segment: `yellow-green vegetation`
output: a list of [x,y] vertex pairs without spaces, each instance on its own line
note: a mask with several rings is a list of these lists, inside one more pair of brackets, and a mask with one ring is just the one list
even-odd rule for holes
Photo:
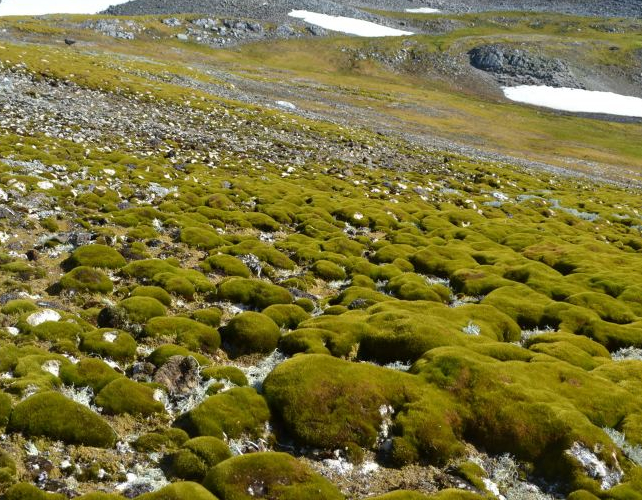
[[57,392],[42,392],[24,400],[13,409],[8,426],[9,431],[19,431],[28,436],[45,436],[54,440],[59,440],[69,444],[82,444],[90,446],[105,447],[114,446],[116,439],[116,434],[105,420],[80,404],[73,402]]
[[229,345],[230,352],[234,355],[239,355],[253,353],[270,353],[278,346],[279,340],[281,334],[278,325],[273,321],[269,315],[248,311],[240,314],[234,317],[221,331],[224,342]]
[[[119,460],[162,467],[174,483],[138,499],[254,499],[249,487],[271,499],[345,498],[338,488],[306,466],[302,453],[322,470],[327,457],[376,460],[395,481],[373,481],[373,496],[409,483],[406,476],[426,466],[439,467],[483,492],[490,474],[473,460],[475,453],[513,457],[520,466],[514,481],[536,478],[572,500],[639,498],[642,422],[642,219],[635,170],[641,167],[640,124],[590,120],[508,104],[463,85],[455,89],[433,73],[432,63],[488,42],[538,44],[545,54],[562,58],[575,46],[578,60],[600,69],[608,62],[623,70],[642,45],[632,25],[617,20],[621,34],[591,27],[596,20],[523,14],[430,16],[455,23],[451,33],[405,39],[301,38],[214,51],[197,43],[178,43],[172,30],[153,17],[136,19],[146,30],[134,42],[114,41],[79,26],[86,18],[0,20],[0,75],[27,87],[25,98],[65,89],[72,105],[79,99],[118,106],[132,129],[106,130],[64,121],[55,133],[40,131],[49,121],[12,127],[0,122],[0,425],[7,428],[0,450],[0,487],[32,477],[25,440],[34,440],[52,463],[52,482],[76,473],[81,493],[113,487],[125,479]],[[288,86],[286,90],[322,98],[296,101],[301,108],[334,118],[333,109],[362,110],[366,120],[391,126],[378,131],[305,118],[216,96],[213,70],[246,82]],[[398,137],[393,130],[470,140],[469,145],[573,168],[596,176],[521,166],[428,149]],[[373,499],[479,499],[473,492],[446,490],[432,495],[401,490]],[[6,499],[61,499],[21,482],[7,490]],[[258,450],[292,449],[292,454],[265,452],[230,457],[232,446]],[[176,356],[194,358],[199,365],[187,374],[176,370]],[[69,33],[82,41],[68,50],[52,39]],[[390,63],[402,49],[416,65]],[[424,23],[427,17],[398,13],[407,23]],[[116,441],[129,441],[134,451],[117,454]],[[264,379],[258,376],[283,357],[290,356]],[[160,129],[145,130],[143,118],[152,117]],[[59,464],[67,455],[74,465],[66,473]],[[168,383],[187,387],[178,397]]]
[[303,498],[323,500],[340,500],[344,498],[335,486],[319,475],[309,470],[290,455],[283,453],[256,453],[231,458],[220,463],[207,474],[203,483],[206,488],[214,493],[222,500],[249,500],[255,497],[252,490],[259,485],[264,491],[268,491],[271,498],[282,500],[290,498]]
[[212,436],[222,439],[225,435],[229,438],[237,438],[241,436],[259,437],[265,432],[265,423],[270,417],[270,412],[264,399],[251,388],[244,387],[232,389],[223,393],[217,394],[208,398],[196,408],[182,415],[177,422],[178,427],[184,429],[192,437],[207,436]]

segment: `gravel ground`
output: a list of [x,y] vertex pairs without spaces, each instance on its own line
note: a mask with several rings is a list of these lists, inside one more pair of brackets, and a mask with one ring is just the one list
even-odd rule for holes
[[642,17],[642,0],[554,0],[418,0],[339,0],[335,2],[328,0],[272,0],[268,2],[261,0],[169,0],[161,2],[154,0],[134,0],[125,4],[108,8],[107,13],[118,15],[170,14],[181,13],[201,13],[245,17],[259,19],[282,20],[291,9],[302,9],[327,14],[369,19],[373,17],[359,9],[368,8],[396,11],[401,11],[407,8],[430,7],[453,13],[466,12],[502,11],[510,10],[552,12],[591,16],[610,17]]

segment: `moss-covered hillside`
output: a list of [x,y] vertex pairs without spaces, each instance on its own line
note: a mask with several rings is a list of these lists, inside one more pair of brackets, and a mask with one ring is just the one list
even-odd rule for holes
[[[85,30],[83,42],[69,47],[59,42],[80,18],[57,20],[11,20],[0,38],[0,462],[0,492],[7,500],[118,499],[160,500],[319,499],[441,500],[520,499],[624,500],[642,498],[642,228],[640,189],[630,172],[607,171],[617,182],[605,182],[583,172],[519,166],[425,147],[374,127],[350,127],[220,95],[230,84],[217,80],[215,60],[245,53],[231,51],[211,57],[207,48],[192,45],[190,55],[203,52],[203,65],[179,63],[180,45],[160,29],[157,52],[144,54],[152,40],[108,41]],[[640,125],[598,122],[609,133],[637,134]],[[171,73],[163,64],[163,50],[172,62]],[[158,19],[136,20],[158,28]]]

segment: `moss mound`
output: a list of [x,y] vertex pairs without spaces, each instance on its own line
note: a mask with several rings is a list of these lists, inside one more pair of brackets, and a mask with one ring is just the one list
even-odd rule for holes
[[137,500],[217,500],[217,498],[204,487],[197,483],[185,481],[187,482],[179,482],[168,485],[155,492],[147,493],[136,497]]
[[98,316],[98,322],[101,327],[108,327],[128,329],[132,325],[138,325],[146,323],[150,319],[161,316],[165,316],[166,310],[164,305],[154,298],[143,296],[138,296],[129,298],[119,302],[117,306],[103,309]]
[[209,397],[197,407],[183,415],[178,419],[175,425],[185,430],[193,437],[204,436],[213,436],[223,440],[224,435],[230,438],[236,438],[245,435],[256,438],[261,436],[264,431],[265,422],[269,420],[270,413],[266,403],[262,396],[258,395],[254,389],[244,387],[234,389]]
[[106,385],[110,382],[122,376],[106,363],[100,359],[94,358],[84,358],[76,364],[63,365],[60,370],[60,378],[65,384],[80,387],[91,387],[96,394]]
[[214,493],[222,500],[250,500],[258,494],[275,500],[297,499],[340,500],[344,498],[337,488],[327,480],[311,471],[287,453],[255,453],[231,458],[219,464],[208,473],[203,483],[206,488]]
[[231,354],[235,356],[254,353],[270,353],[277,347],[281,333],[278,325],[268,316],[262,313],[250,312],[244,312],[234,317],[221,331],[223,340],[229,348]]
[[85,266],[79,266],[70,271],[61,278],[60,283],[63,289],[84,292],[107,294],[113,292],[113,285],[109,277],[99,270]]
[[118,269],[126,265],[126,260],[119,252],[112,248],[104,245],[93,244],[80,247],[74,251],[64,263],[64,266],[70,269],[80,266],[84,266],[92,268],[97,268]]
[[167,307],[171,307],[172,300],[170,294],[164,289],[160,287],[156,286],[137,286],[131,293],[131,297],[151,297],[157,300],[162,304]]
[[327,449],[343,448],[349,443],[356,443],[363,447],[372,448],[375,444],[382,419],[380,409],[383,405],[399,408],[418,392],[420,383],[414,376],[365,364],[356,364],[317,354],[297,356],[283,363],[270,373],[264,384],[265,396],[274,414],[285,426],[298,443]]
[[261,310],[273,304],[288,304],[292,302],[292,298],[289,292],[285,288],[262,281],[239,278],[231,278],[219,284],[217,291],[218,300],[244,304],[255,308]]
[[66,496],[62,494],[50,493],[43,491],[28,483],[19,483],[10,487],[6,492],[4,498],[7,500],[67,500]]
[[270,306],[262,311],[262,313],[271,318],[280,328],[294,329],[302,322],[310,318],[308,312],[298,305],[292,304],[278,304]]
[[116,440],[116,435],[104,419],[87,408],[65,397],[59,393],[50,391],[34,395],[19,403],[12,412],[8,427],[9,432],[21,432],[28,436],[43,436],[70,444],[80,444],[99,447],[110,447],[114,445]]
[[224,380],[228,380],[236,385],[241,387],[248,385],[248,381],[244,373],[240,369],[233,366],[211,366],[201,371],[201,376],[207,379]]
[[156,317],[148,321],[143,330],[143,335],[152,338],[166,338],[171,339],[176,343],[190,350],[214,353],[220,345],[221,339],[217,330],[200,322],[188,318],[176,317]]
[[184,443],[180,449],[170,457],[170,470],[173,476],[186,480],[202,481],[209,470],[221,462],[231,457],[231,453],[226,443],[218,438],[210,436],[204,436],[192,439]]
[[219,254],[208,257],[200,264],[202,269],[207,272],[214,272],[221,273],[228,276],[236,276],[245,278],[249,278],[251,276],[251,272],[247,266],[239,259],[231,255],[223,254]]
[[132,360],[136,354],[137,344],[135,340],[129,333],[117,330],[109,329],[100,329],[82,334],[79,349],[84,352],[91,353],[118,361],[125,361]]
[[104,386],[96,396],[95,401],[98,406],[102,408],[105,413],[115,415],[126,414],[135,415],[148,416],[158,413],[164,412],[164,405],[155,398],[155,391],[150,387],[133,381],[123,377],[116,379]]
[[197,310],[192,313],[192,319],[204,324],[215,328],[219,326],[221,322],[222,315],[222,311],[214,306],[213,308],[209,308]]

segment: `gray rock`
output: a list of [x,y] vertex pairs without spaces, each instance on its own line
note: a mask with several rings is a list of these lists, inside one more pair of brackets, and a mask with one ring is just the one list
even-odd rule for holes
[[549,58],[535,54],[509,46],[497,44],[478,46],[469,52],[470,65],[478,69],[493,74],[502,85],[547,85],[557,87],[583,88],[575,77],[567,64],[559,59]]
[[153,377],[153,381],[166,387],[171,395],[181,395],[191,393],[198,385],[200,380],[199,371],[199,365],[195,358],[191,356],[182,356],[179,355],[170,357],[166,363],[159,368]]
[[173,17],[171,18],[167,18],[162,20],[162,23],[168,26],[173,27],[177,27],[182,25],[182,22],[177,18]]

